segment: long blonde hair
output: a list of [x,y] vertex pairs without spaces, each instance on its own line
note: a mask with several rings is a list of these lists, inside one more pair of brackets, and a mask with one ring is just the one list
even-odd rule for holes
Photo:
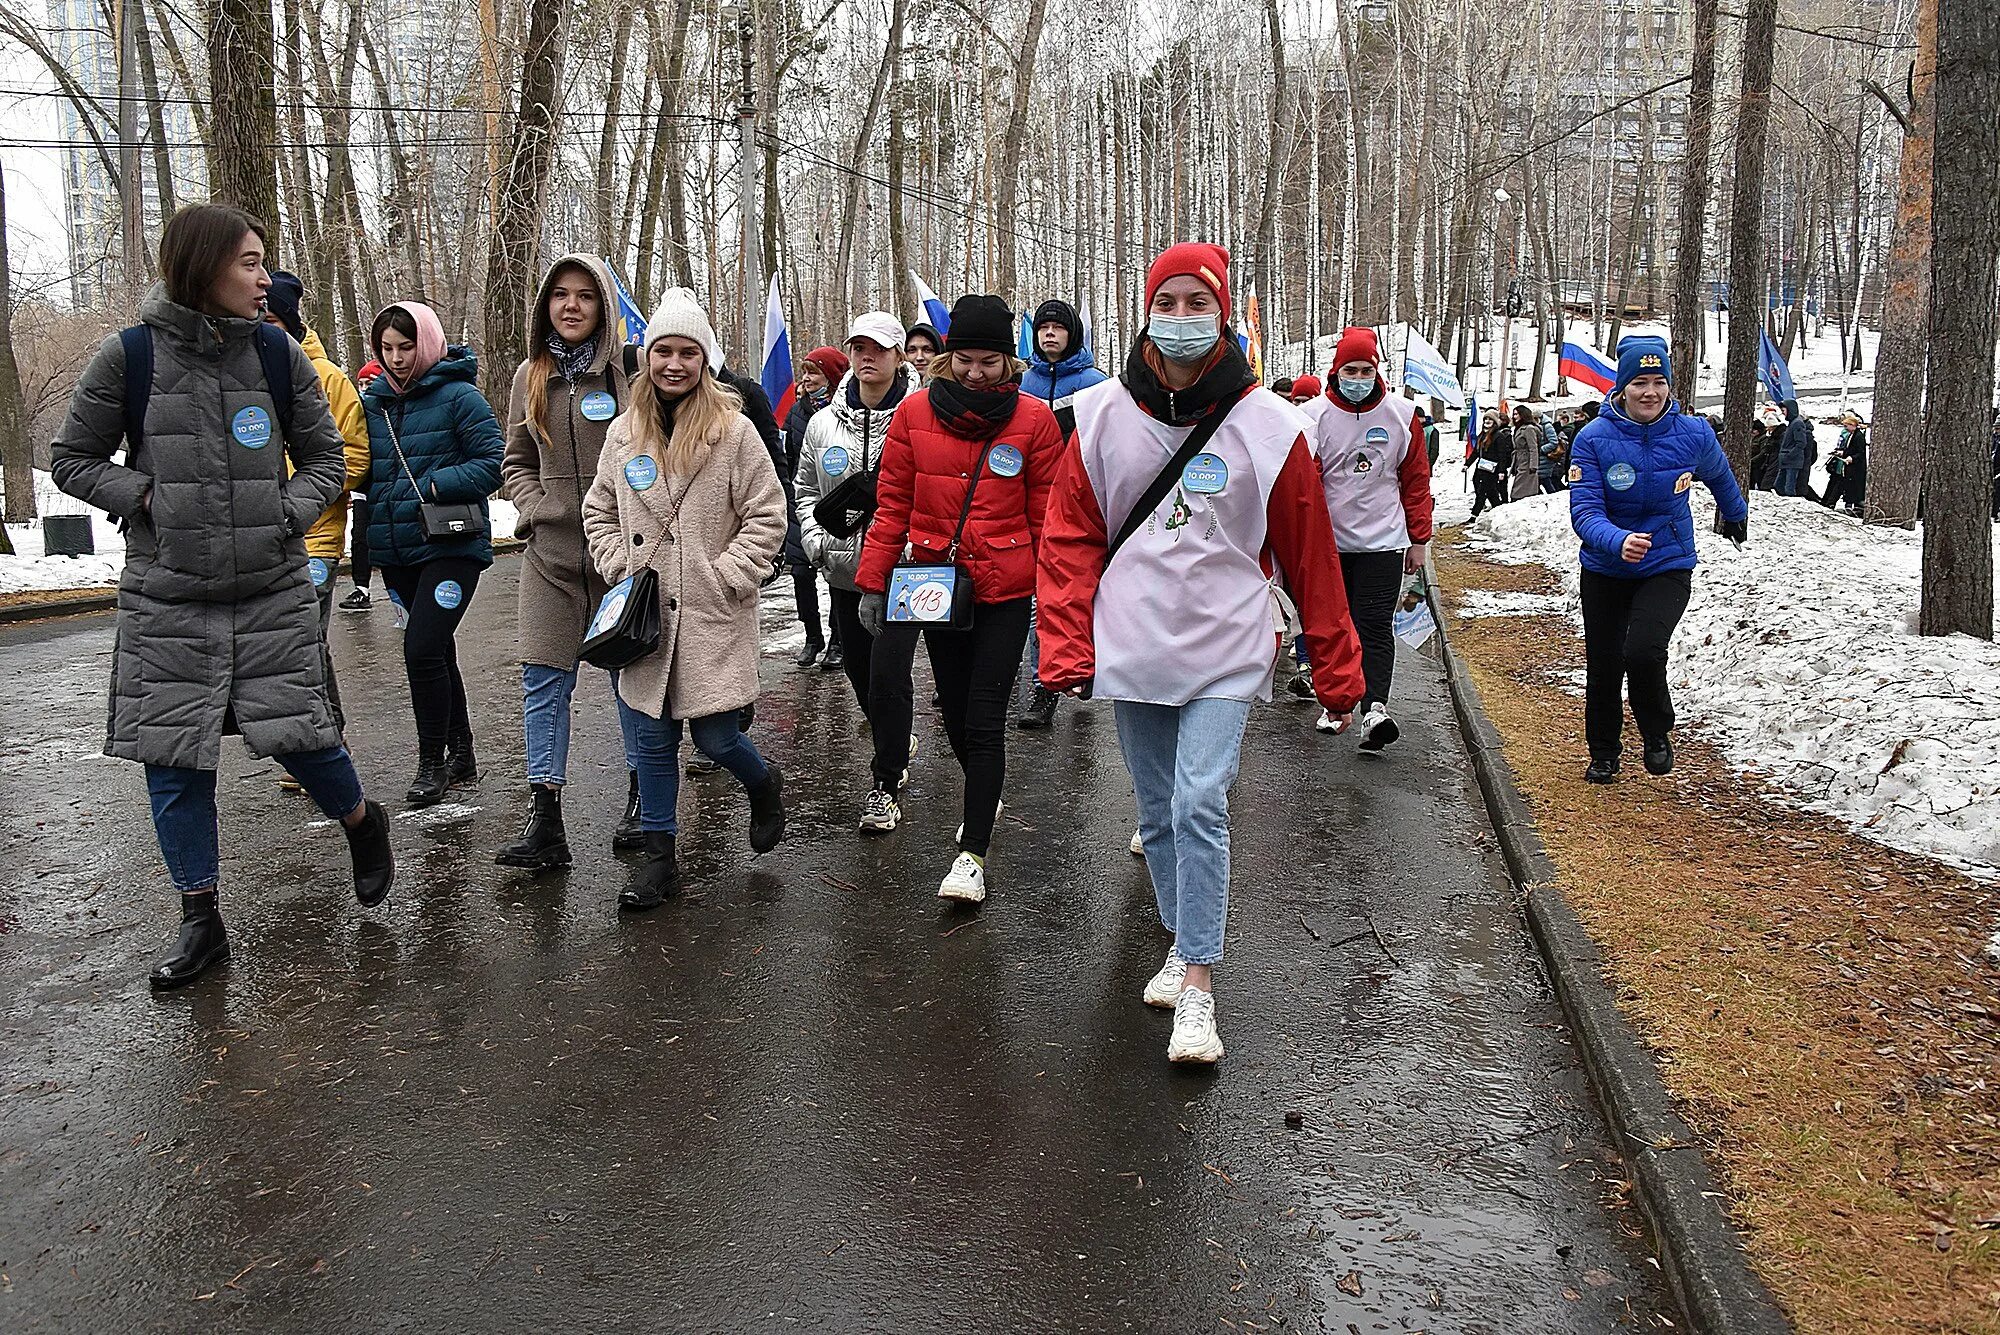
[[711,442],[718,438],[744,410],[743,398],[734,389],[720,382],[705,365],[693,388],[675,406],[672,439],[664,439],[660,418],[661,395],[651,376],[646,359],[642,356],[641,370],[632,387],[626,414],[628,436],[635,450],[651,456],[664,473],[690,477],[700,468]]

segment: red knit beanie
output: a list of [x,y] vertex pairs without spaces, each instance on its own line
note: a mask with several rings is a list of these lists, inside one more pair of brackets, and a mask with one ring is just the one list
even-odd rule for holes
[[1334,371],[1351,361],[1364,360],[1379,365],[1380,359],[1379,345],[1374,331],[1367,327],[1349,327],[1342,332],[1335,351],[1331,366]]
[[1145,294],[1146,306],[1150,308],[1159,288],[1169,279],[1183,275],[1197,277],[1216,294],[1226,321],[1231,311],[1228,272],[1230,257],[1226,249],[1209,243],[1187,242],[1170,246],[1154,260],[1148,271]]
[[813,348],[803,359],[818,368],[830,384],[836,384],[849,369],[850,365],[848,357],[837,349],[827,346]]
[[1300,376],[1295,379],[1290,397],[1296,402],[1316,398],[1322,393],[1322,383],[1318,377],[1309,374]]

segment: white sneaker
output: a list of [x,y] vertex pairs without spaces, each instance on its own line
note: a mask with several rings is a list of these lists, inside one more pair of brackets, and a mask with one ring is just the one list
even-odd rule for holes
[[1400,729],[1381,703],[1371,703],[1360,721],[1361,740],[1360,749],[1370,751],[1378,751],[1398,738]]
[[895,830],[900,820],[900,807],[894,795],[878,787],[870,790],[858,825],[861,833],[886,833]]
[[1333,733],[1339,730],[1339,724],[1329,711],[1322,709],[1321,713],[1315,724],[1317,730],[1324,733]]
[[1128,847],[1132,856],[1143,858],[1146,855],[1142,833],[1139,829],[1135,829],[1131,837]]
[[1168,1060],[1178,1063],[1216,1063],[1225,1053],[1216,1027],[1214,996],[1209,992],[1184,984],[1175,1006],[1174,1025],[1167,1052]]
[[939,898],[977,904],[985,899],[986,891],[983,861],[973,854],[961,852],[956,858],[949,872],[940,884]]
[[1176,946],[1171,947],[1161,968],[1147,983],[1143,992],[1143,999],[1146,1005],[1173,1010],[1183,992],[1188,964],[1179,954]]
[[[996,823],[1005,810],[1004,799],[998,799],[996,803],[994,818]],[[955,833],[954,843],[962,843],[964,832],[964,826],[962,822]]]
[[911,769],[918,753],[919,737],[913,732],[910,738],[910,745],[907,755],[906,766],[902,773],[901,780],[901,786],[905,787],[909,784]]

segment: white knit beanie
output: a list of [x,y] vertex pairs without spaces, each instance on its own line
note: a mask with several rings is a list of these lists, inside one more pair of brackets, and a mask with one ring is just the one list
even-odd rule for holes
[[661,338],[675,336],[692,340],[702,348],[706,362],[706,368],[712,375],[721,372],[723,361],[718,337],[692,289],[672,288],[663,294],[644,332],[642,350],[647,352]]

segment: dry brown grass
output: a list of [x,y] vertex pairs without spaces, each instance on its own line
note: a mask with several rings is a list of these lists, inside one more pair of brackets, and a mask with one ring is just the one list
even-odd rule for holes
[[[1559,690],[1555,674],[1581,665],[1581,640],[1560,617],[1451,618],[1448,626],[1535,814],[1565,893],[1607,955],[1624,1011],[1658,1055],[1665,1078],[1726,1186],[1755,1264],[1803,1332],[2000,1332],[2000,968],[1980,951],[2000,919],[2000,894],[1932,861],[1879,847],[1787,805],[1771,790],[1731,772],[1712,749],[1682,730],[1675,776],[1654,780],[1635,765],[1611,788],[1582,784],[1581,701]],[[1463,589],[1548,590],[1555,582],[1539,567],[1506,567],[1478,557],[1446,534],[1435,553],[1447,615]]]

